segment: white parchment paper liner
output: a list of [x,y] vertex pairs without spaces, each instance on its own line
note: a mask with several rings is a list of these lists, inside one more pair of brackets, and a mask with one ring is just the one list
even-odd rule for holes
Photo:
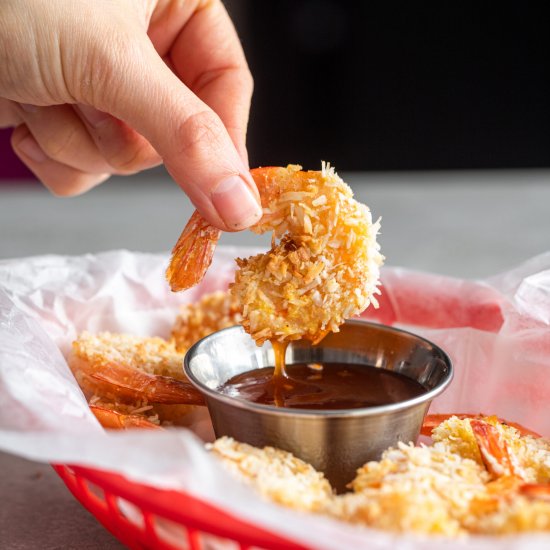
[[[319,516],[297,513],[262,501],[252,491],[231,479],[204,450],[202,442],[189,430],[105,433],[93,417],[63,358],[76,334],[83,330],[107,330],[146,335],[168,336],[179,305],[212,290],[226,288],[234,269],[233,257],[250,255],[251,249],[219,248],[212,267],[199,287],[182,294],[171,294],[163,278],[168,256],[117,251],[76,257],[42,256],[0,262],[0,449],[37,461],[84,465],[120,473],[131,479],[166,488],[181,488],[233,513],[317,548],[331,549],[358,548],[456,548],[550,548],[550,535],[530,535],[507,538],[475,537],[455,541],[404,536],[348,525]],[[550,254],[546,252],[513,270],[483,282],[474,282],[392,268],[383,270],[383,294],[379,311],[369,309],[364,317],[409,328],[442,346],[453,359],[456,375],[449,389],[433,403],[431,412],[482,412],[496,414],[521,423],[548,436],[550,432]]]

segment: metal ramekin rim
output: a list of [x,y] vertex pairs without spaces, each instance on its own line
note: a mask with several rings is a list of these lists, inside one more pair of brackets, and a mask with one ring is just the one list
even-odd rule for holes
[[[416,397],[395,403],[371,407],[332,410],[310,409],[301,409],[282,407],[275,407],[271,405],[259,404],[236,397],[225,395],[214,389],[208,387],[196,378],[189,364],[189,358],[204,340],[208,339],[211,335],[203,338],[190,347],[184,358],[184,371],[190,382],[204,395],[213,399],[234,407],[249,411],[286,417],[318,418],[319,417],[344,418],[364,416],[375,416],[407,409],[432,400],[446,389],[452,380],[454,373],[451,359],[443,349],[426,338],[419,335],[403,329],[363,320],[354,319],[345,321],[345,325],[354,325],[369,326],[375,329],[405,334],[419,340],[423,341],[433,347],[440,355],[447,368],[447,372],[436,387]],[[228,331],[243,330],[241,326],[237,325],[216,332],[215,334]]]

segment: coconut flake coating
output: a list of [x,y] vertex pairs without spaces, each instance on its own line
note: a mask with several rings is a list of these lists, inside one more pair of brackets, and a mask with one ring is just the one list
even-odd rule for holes
[[353,199],[351,188],[330,167],[323,165],[322,171],[301,171],[299,166],[290,165],[286,168],[265,169],[262,180],[256,179],[262,200],[264,214],[260,222],[251,229],[258,233],[273,231],[273,246],[268,252],[245,259],[237,259],[238,267],[231,292],[242,306],[243,326],[260,346],[265,340],[286,341],[302,339],[318,342],[330,331],[336,332],[344,320],[360,313],[371,303],[376,307],[380,267],[383,261],[376,238],[380,226],[379,221],[373,223],[369,208]]

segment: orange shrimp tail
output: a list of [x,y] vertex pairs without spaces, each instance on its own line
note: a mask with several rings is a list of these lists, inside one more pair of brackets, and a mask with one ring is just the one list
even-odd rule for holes
[[[454,416],[462,420],[467,419],[482,419],[489,416],[481,413],[477,414],[472,414],[453,413],[449,414],[430,414],[425,417],[421,430],[421,434],[427,436],[431,436],[433,430],[443,422]],[[528,435],[537,438],[541,438],[540,434],[529,429],[518,423],[508,421],[499,417],[498,421],[502,424],[515,428],[523,436]]]
[[[208,223],[196,210],[189,220],[172,251],[170,263],[166,271],[166,277],[173,292],[187,290],[200,282],[211,264],[215,248],[222,232]],[[251,170],[251,174],[261,195],[262,203],[267,202],[271,199],[273,194],[281,193],[277,186],[271,182],[282,168],[274,167],[262,167]]]
[[479,448],[482,460],[489,472],[496,478],[504,476],[514,476],[519,477],[512,461],[507,443],[502,439],[498,430],[496,427],[482,420],[476,419],[472,419],[470,425]]
[[90,409],[102,426],[107,429],[125,429],[134,428],[157,429],[162,429],[161,427],[151,422],[142,416],[135,414],[126,415],[110,409],[96,405],[89,405]]
[[519,493],[531,499],[543,500],[549,502],[550,502],[550,484],[536,484],[528,483],[522,485],[519,489]]
[[185,227],[172,251],[172,256],[166,272],[166,277],[173,292],[185,290],[199,283],[202,279],[211,263],[216,245],[220,237],[221,231],[208,223],[196,210]]
[[145,401],[149,403],[203,405],[204,399],[201,393],[190,384],[170,377],[153,375],[119,364],[108,364],[103,366],[101,370],[91,373],[90,377],[110,386],[111,390],[122,398]]

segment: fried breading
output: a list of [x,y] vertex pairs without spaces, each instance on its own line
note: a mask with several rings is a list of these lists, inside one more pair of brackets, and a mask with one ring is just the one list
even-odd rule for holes
[[391,448],[385,451],[380,461],[369,462],[359,469],[356,478],[349,484],[355,493],[335,497],[325,512],[343,520],[401,532],[412,532],[453,536],[462,533],[461,519],[468,513],[471,496],[481,491],[490,477],[481,465],[453,453],[443,445],[417,447],[400,443],[397,448]]
[[264,215],[251,230],[258,233],[273,231],[272,247],[268,252],[237,261],[238,265],[231,291],[241,305],[243,313],[243,326],[260,346],[266,340],[284,342],[300,339],[318,342],[329,332],[337,332],[344,320],[361,313],[371,302],[376,308],[380,266],[383,261],[376,238],[380,225],[379,221],[374,222],[367,206],[356,201],[350,188],[328,164],[323,163],[322,171],[302,171],[300,166],[290,165],[285,168],[268,168],[257,181],[262,199]]
[[127,334],[104,332],[93,334],[85,331],[81,333],[73,343],[73,352],[76,357],[93,363],[99,366],[111,362],[131,365],[147,373],[156,375],[169,376],[182,380],[186,380],[182,367],[184,353],[177,351],[174,343],[158,337],[143,337]]
[[240,324],[242,319],[236,299],[228,292],[219,291],[205,295],[197,302],[183,305],[172,329],[172,339],[178,352],[184,353],[197,341],[218,330]]
[[279,504],[302,511],[316,511],[322,509],[333,495],[330,485],[326,479],[310,465],[288,452],[271,447],[257,448],[244,443],[240,443],[229,437],[222,437],[208,447],[222,462],[227,469],[241,480],[253,486],[263,496]]

